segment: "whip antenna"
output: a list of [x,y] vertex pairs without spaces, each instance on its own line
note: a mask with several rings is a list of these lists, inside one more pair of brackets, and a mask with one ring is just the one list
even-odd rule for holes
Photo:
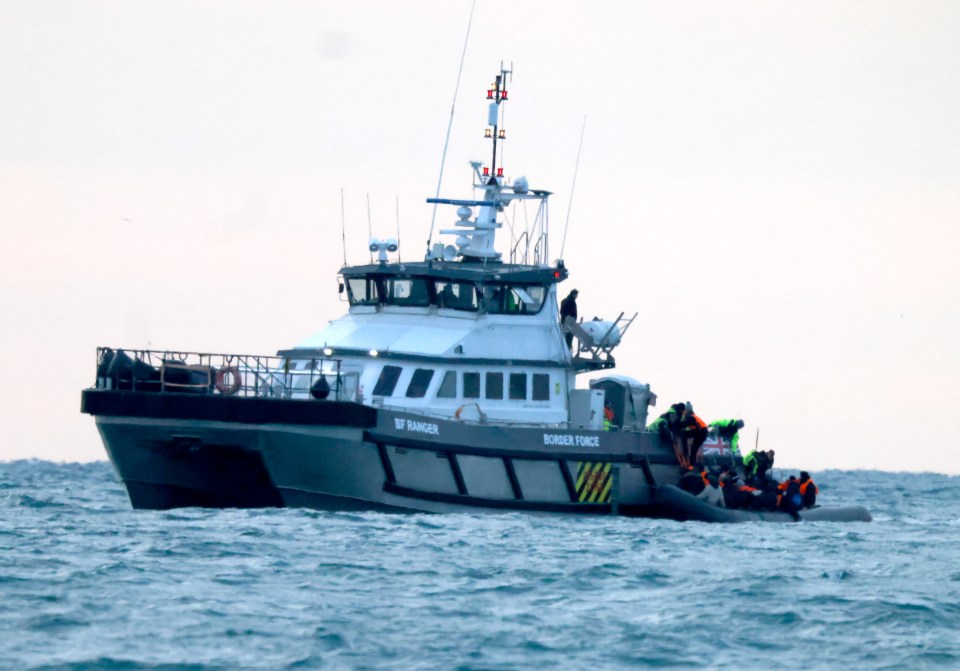
[[[369,194],[367,194],[367,203],[368,225],[368,237],[371,241],[373,239],[372,232],[372,226],[370,205],[370,201]],[[370,263],[373,264],[373,259],[372,252],[375,250],[371,249],[370,252]]]
[[586,120],[586,115],[584,115],[580,139],[571,189],[566,218],[565,225],[560,254],[559,258],[563,259],[566,238],[569,225],[570,214],[578,170],[585,130]]
[[[437,189],[435,198],[439,199],[444,169],[445,162],[454,115],[455,106],[469,38],[476,1],[477,0],[473,0],[462,54],[456,83],[446,137],[442,155]],[[429,257],[430,246],[431,246],[437,208],[437,203],[434,204],[431,221],[431,225],[427,243],[427,256]]]
[[342,186],[341,189],[341,224],[342,232],[343,254],[343,267],[348,266],[346,253],[345,230],[345,216],[344,193]]
[[397,237],[397,261],[399,262],[402,260],[400,254],[400,227],[399,204],[399,196],[400,195],[396,194],[396,215]]

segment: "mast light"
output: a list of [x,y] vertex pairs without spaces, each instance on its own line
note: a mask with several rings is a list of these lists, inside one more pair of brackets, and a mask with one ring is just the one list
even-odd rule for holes
[[506,135],[505,136],[505,131],[504,129],[500,129],[498,132],[498,138],[501,139],[505,139]]
[[497,168],[497,176],[499,177],[503,177],[504,170],[501,166],[500,168]]
[[490,128],[486,128],[488,129],[485,129],[484,137],[487,138],[492,138],[492,131]]
[[489,171],[489,167],[483,167],[483,171],[482,172],[483,176],[489,176],[490,172]]
[[487,94],[487,99],[494,99],[494,90],[492,89],[488,89]]

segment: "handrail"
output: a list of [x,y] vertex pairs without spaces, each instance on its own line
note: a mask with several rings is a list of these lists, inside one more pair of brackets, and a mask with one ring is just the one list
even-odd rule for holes
[[100,346],[97,350],[97,374],[94,388],[151,393],[190,393],[263,398],[352,400],[357,388],[357,373],[345,374],[341,369],[342,360],[315,356],[308,358],[257,355],[111,348]]

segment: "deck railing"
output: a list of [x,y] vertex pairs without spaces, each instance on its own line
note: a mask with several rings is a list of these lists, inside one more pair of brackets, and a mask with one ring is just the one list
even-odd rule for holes
[[254,355],[127,349],[97,348],[97,369],[95,388],[150,393],[184,393],[283,399],[309,399],[352,400],[356,390],[356,374],[346,375],[342,372],[340,359],[324,358],[295,359],[288,357]]

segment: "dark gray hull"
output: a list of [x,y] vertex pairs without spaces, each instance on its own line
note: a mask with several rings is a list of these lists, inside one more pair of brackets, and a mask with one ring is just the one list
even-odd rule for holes
[[869,522],[873,519],[867,509],[861,506],[831,507],[817,507],[800,511],[796,518],[785,512],[756,511],[721,508],[708,503],[672,485],[666,485],[659,488],[655,500],[655,508],[658,515],[682,521],[695,521],[729,523],[753,522],[791,523],[800,521]]
[[[673,453],[650,434],[514,427],[448,421],[350,403],[268,402],[269,406],[246,406],[251,399],[138,394],[88,390],[84,395],[84,411],[94,414],[107,451],[137,508],[297,506],[326,510],[374,510],[446,512],[476,510],[518,510],[563,513],[645,515],[658,484],[676,482],[680,474]],[[322,406],[322,414],[297,415]]]

